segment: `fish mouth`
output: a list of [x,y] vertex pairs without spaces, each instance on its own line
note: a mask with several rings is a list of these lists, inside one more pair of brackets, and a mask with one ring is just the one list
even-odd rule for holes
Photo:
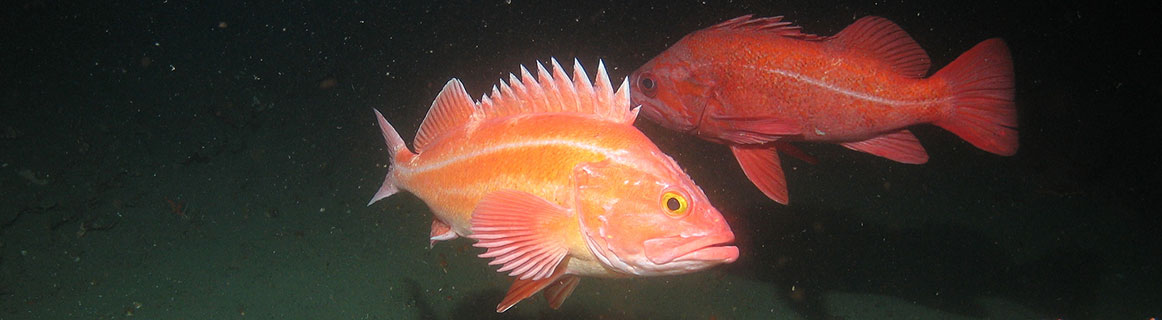
[[644,99],[647,101],[641,101],[640,113],[651,121],[668,129],[689,134],[698,128],[693,124],[683,122],[681,116],[676,114],[669,114],[664,112],[657,105],[665,105],[655,99]]
[[734,241],[733,233],[723,235],[692,238],[679,236],[675,237],[652,239],[645,241],[644,252],[647,259],[657,265],[683,261],[694,261],[728,263],[736,261],[739,255],[739,251],[737,247],[728,244]]
[[656,123],[663,123],[666,119],[659,111],[655,105],[658,102],[652,101],[643,101],[640,105],[640,113],[652,121]]

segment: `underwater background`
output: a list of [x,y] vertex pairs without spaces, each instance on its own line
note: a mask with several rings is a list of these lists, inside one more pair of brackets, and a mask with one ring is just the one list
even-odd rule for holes
[[[0,13],[0,296],[0,319],[478,319],[482,318],[681,319],[1146,319],[1162,314],[1159,126],[1162,103],[1162,3],[1130,1],[809,1],[539,2],[518,0],[457,2],[299,1],[16,1],[5,2]],[[635,124],[688,171],[732,225],[741,253],[738,262],[689,275],[625,280],[585,279],[559,310],[551,310],[540,294],[499,315],[493,311],[511,281],[474,255],[483,252],[462,239],[427,248],[431,211],[415,196],[403,195],[365,206],[386,173],[387,153],[371,109],[378,108],[410,142],[436,93],[453,76],[476,98],[509,73],[553,57],[565,62],[575,57],[592,71],[603,60],[616,82],[687,33],[745,14],[785,16],[809,33],[831,35],[862,16],[878,15],[898,23],[929,53],[935,71],[983,39],[1004,37],[1014,56],[1021,147],[1012,158],[989,154],[934,126],[911,127],[932,157],[926,165],[906,165],[832,145],[799,144],[820,160],[814,166],[789,157],[783,163],[793,201],[786,207],[767,199],[746,179],[726,147],[667,130],[640,118]]]

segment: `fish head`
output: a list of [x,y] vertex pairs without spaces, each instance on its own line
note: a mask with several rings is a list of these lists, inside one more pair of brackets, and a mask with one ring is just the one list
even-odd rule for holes
[[702,190],[667,156],[658,151],[654,151],[663,164],[655,167],[646,161],[636,162],[632,166],[617,163],[607,160],[579,165],[574,172],[577,183],[576,199],[581,232],[590,251],[607,267],[621,273],[639,276],[668,275],[688,273],[735,261],[739,254],[737,247],[728,244],[734,241],[734,236],[723,216],[709,202]]
[[651,60],[630,75],[632,105],[641,105],[641,114],[652,121],[672,130],[688,133],[693,133],[699,126],[708,101],[712,97],[711,92],[714,82],[691,63],[690,53],[678,44]]

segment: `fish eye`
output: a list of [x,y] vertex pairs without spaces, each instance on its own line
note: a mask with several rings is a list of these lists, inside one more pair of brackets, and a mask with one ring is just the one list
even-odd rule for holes
[[656,93],[658,83],[650,73],[644,73],[639,76],[637,83],[639,87],[644,94],[652,98]]
[[680,193],[673,191],[668,191],[663,194],[661,203],[667,215],[675,218],[679,218],[685,215],[689,208],[688,200]]

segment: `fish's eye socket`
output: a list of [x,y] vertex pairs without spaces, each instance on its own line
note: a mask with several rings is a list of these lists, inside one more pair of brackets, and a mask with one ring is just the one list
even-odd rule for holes
[[642,73],[639,77],[637,82],[639,87],[644,94],[652,98],[655,95],[658,83],[650,73]]
[[689,203],[686,197],[677,192],[671,191],[667,191],[662,195],[661,204],[665,212],[668,216],[677,218],[685,215],[689,209]]

